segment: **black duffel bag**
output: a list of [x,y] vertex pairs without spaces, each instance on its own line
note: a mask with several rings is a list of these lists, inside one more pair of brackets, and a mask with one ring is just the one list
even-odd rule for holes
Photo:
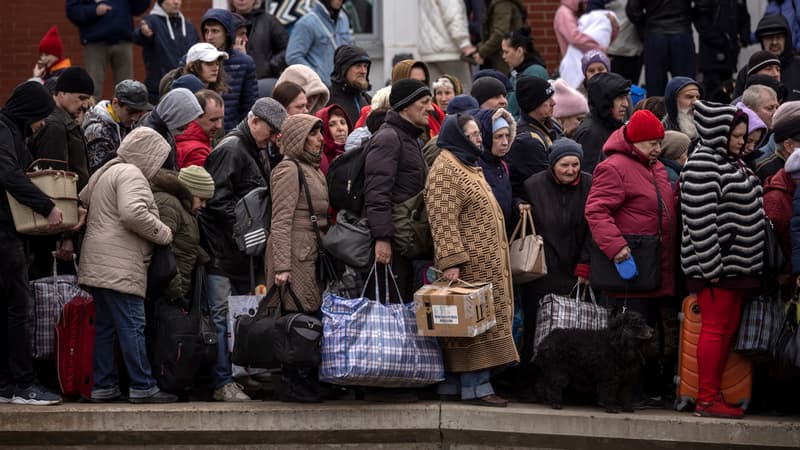
[[[303,311],[302,306],[288,283],[283,290],[274,285],[260,302],[256,313],[251,316],[247,315],[239,316],[235,324],[235,339],[231,362],[244,367],[271,369],[279,368],[284,364],[302,367],[311,367],[318,366],[320,362],[320,342],[322,335],[322,323],[317,317],[301,312],[283,314],[282,304],[283,300],[282,295],[285,290],[292,299],[298,311]],[[277,302],[272,300],[277,296]]]
[[190,308],[187,312],[182,305],[162,299],[155,303],[155,340],[152,365],[153,374],[162,390],[177,394],[184,393],[192,388],[202,367],[210,367],[216,359],[217,349],[217,334],[209,312],[203,311],[207,308],[204,287],[205,271],[201,265],[195,269],[194,291]]

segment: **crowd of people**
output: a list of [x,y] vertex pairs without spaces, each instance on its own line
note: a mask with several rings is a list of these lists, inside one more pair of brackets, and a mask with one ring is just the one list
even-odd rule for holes
[[[228,343],[228,297],[253,293],[257,285],[290,287],[299,302],[284,300],[283,309],[319,315],[324,289],[317,266],[322,249],[316,234],[334,224],[336,213],[330,205],[326,176],[336,159],[350,151],[363,151],[363,208],[349,212],[366,219],[374,243],[371,257],[377,265],[391,265],[395,286],[391,301],[409,301],[421,284],[419,270],[429,260],[447,281],[492,282],[497,326],[475,338],[441,338],[446,377],[437,394],[487,406],[505,406],[508,398],[528,400],[536,371],[531,362],[538,301],[548,294],[569,295],[576,285],[590,285],[593,246],[609,261],[621,263],[633,254],[626,235],[655,235],[660,242],[659,283],[648,291],[597,291],[606,304],[635,310],[660,332],[660,348],[649,356],[637,388],[638,404],[670,403],[678,336],[665,332],[687,293],[696,293],[703,314],[697,351],[699,387],[695,415],[742,418],[745,409],[720,397],[721,373],[745,303],[755,293],[776,292],[786,300],[799,284],[800,204],[795,195],[800,170],[800,63],[796,54],[797,15],[786,16],[787,2],[772,2],[751,38],[746,7],[735,1],[563,0],[553,22],[562,58],[577,58],[563,78],[537,52],[521,0],[419,2],[421,20],[432,33],[416,59],[394,61],[388,85],[371,95],[371,55],[354,44],[350,16],[342,0],[317,0],[305,15],[287,28],[258,0],[229,0],[229,8],[207,10],[198,29],[181,13],[181,0],[159,0],[134,30],[131,18],[147,11],[150,1],[68,1],[67,16],[80,30],[86,68],[70,64],[55,27],[41,40],[34,77],[17,85],[0,112],[0,182],[5,193],[58,226],[64,212],[25,177],[32,160],[59,160],[77,175],[81,223],[58,235],[32,237],[17,233],[8,198],[0,195],[0,284],[6,289],[0,372],[0,403],[54,404],[62,398],[38,382],[48,376],[31,358],[31,280],[52,275],[54,254],[59,273],[74,272],[94,300],[97,316],[91,401],[173,402],[180,393],[163,391],[151,362],[153,342],[146,329],[156,302],[192,307],[198,273],[204,273],[204,298],[216,332],[215,360],[207,370],[207,396],[219,401],[250,401],[259,377],[235,378]],[[521,214],[529,211],[544,242],[547,276],[515,286],[509,264],[509,237]],[[236,203],[255,190],[267,187],[271,197],[271,226],[263,254],[250,256],[235,239]],[[284,365],[276,392],[281,401],[312,402],[337,394],[336,389],[322,389],[313,370]],[[396,205],[424,202],[433,247],[398,239]],[[163,291],[148,292],[148,266],[157,248],[171,243],[178,272]],[[788,262],[776,275],[763,270],[764,218],[770,218]],[[146,70],[145,82],[132,79],[131,44],[141,46]],[[739,47],[754,40],[762,46],[743,68],[735,67]],[[111,99],[101,97],[106,62],[112,65],[116,85]],[[784,399],[756,388],[766,410]],[[699,58],[692,37],[692,2],[698,13]],[[774,372],[757,372],[756,383],[774,385]],[[376,283],[391,283],[380,269]],[[514,341],[518,325],[524,330],[522,340]],[[645,84],[638,86],[643,63]]]

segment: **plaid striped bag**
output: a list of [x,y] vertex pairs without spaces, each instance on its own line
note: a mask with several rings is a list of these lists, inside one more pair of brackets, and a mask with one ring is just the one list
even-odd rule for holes
[[[384,298],[387,304],[381,303],[374,264],[367,280],[375,273],[376,300],[365,298],[363,289],[360,297],[351,299],[340,297],[329,291],[325,292],[321,309],[323,314],[323,334],[319,375],[320,381],[341,385],[351,385],[381,387],[415,387],[433,384],[444,380],[444,366],[441,350],[435,337],[418,336],[414,303],[400,304],[388,304],[388,285]],[[395,279],[388,268],[389,274],[388,279]]]
[[544,338],[556,329],[566,329],[570,328],[592,330],[606,328],[608,321],[608,310],[604,307],[597,304],[592,288],[585,288],[583,298],[588,290],[589,301],[582,299],[580,283],[576,285],[568,296],[553,294],[548,294],[540,300],[537,312],[536,327],[534,337],[534,353]]
[[[78,281],[76,275],[58,275],[57,270],[57,263],[54,256],[52,276],[31,280],[30,284],[34,299],[33,316],[30,322],[32,326],[31,338],[32,358],[37,359],[52,359],[54,355],[55,329],[65,304],[77,296],[92,297],[78,286]],[[77,274],[77,264],[75,270]]]
[[770,359],[773,343],[779,334],[783,319],[783,308],[780,301],[776,300],[765,294],[759,294],[744,305],[737,336],[734,347],[734,351],[755,360],[766,361]]

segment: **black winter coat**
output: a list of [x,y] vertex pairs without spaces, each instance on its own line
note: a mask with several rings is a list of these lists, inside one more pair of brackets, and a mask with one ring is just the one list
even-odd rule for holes
[[25,130],[32,122],[46,117],[53,110],[53,99],[46,90],[35,82],[28,82],[16,88],[14,92],[0,112],[0,232],[15,233],[15,228],[6,193],[10,194],[21,203],[30,207],[36,212],[44,216],[48,216],[55,204],[31,182],[25,174],[26,169],[33,160],[25,144]]
[[[800,100],[800,56],[795,56],[793,50],[793,42],[791,29],[785,17],[779,14],[775,14],[763,17],[759,22],[755,32],[756,36],[760,35],[760,30],[780,28],[785,30],[786,41],[784,51],[780,57],[781,63],[781,80],[787,91],[787,98],[783,101],[789,101]],[[749,65],[745,65],[738,73],[736,83],[736,88],[734,92],[734,97],[741,96],[747,82],[747,72],[749,69]]]
[[553,141],[558,138],[553,126],[547,127],[524,113],[518,123],[517,134],[505,159],[509,167],[511,185],[513,196],[525,198],[523,184],[530,176],[545,170],[549,167],[548,158],[549,149]]
[[88,156],[83,132],[79,124],[63,109],[56,107],[53,112],[45,119],[45,126],[32,137],[28,143],[31,155],[35,159],[50,159],[68,162],[68,170],[74,172],[78,175],[77,186],[78,192],[86,186],[89,178]]
[[366,213],[373,238],[378,239],[392,239],[395,231],[392,217],[392,207],[422,192],[425,185],[427,170],[422,151],[421,135],[423,130],[404,119],[395,111],[391,110],[386,113],[385,123],[375,132],[367,144],[364,172],[365,179],[364,184]]
[[746,0],[697,0],[695,26],[698,30],[699,40],[698,72],[715,71],[723,71],[731,74],[737,69],[737,60],[740,47],[749,45],[750,35],[750,18]]
[[[268,186],[270,170],[251,134],[246,121],[243,121],[235,128],[215,147],[206,160],[205,167],[214,180],[215,184],[214,196],[208,201],[199,218],[203,246],[211,258],[208,268],[208,273],[244,280],[249,278],[249,258],[239,250],[233,238],[233,228],[235,221],[234,209],[237,202],[253,189]],[[256,274],[263,273],[261,258],[255,258]]]
[[253,58],[256,68],[256,75],[257,79],[268,78],[278,78],[285,67],[285,53],[288,42],[288,33],[281,23],[272,15],[260,8],[253,11],[245,17],[250,23],[247,47],[247,54]]
[[641,36],[688,33],[692,32],[691,10],[692,0],[628,0],[626,7],[626,13],[629,19],[634,25]]
[[626,94],[630,91],[630,82],[615,73],[602,73],[593,77],[588,84],[588,94],[590,113],[578,127],[575,132],[574,140],[582,146],[584,154],[581,170],[591,174],[602,159],[602,150],[605,143],[611,133],[623,125],[622,121],[615,120],[611,114],[614,98]]
[[528,284],[538,292],[549,293],[568,294],[577,282],[575,271],[577,264],[589,264],[588,246],[591,234],[585,218],[584,211],[592,180],[588,173],[582,173],[576,185],[565,185],[558,182],[550,169],[530,177],[524,184],[524,188],[531,205],[531,209],[537,233],[543,237],[548,272],[546,276]]
[[[133,35],[133,42],[141,46],[145,70],[145,84],[147,88],[150,102],[155,105],[159,99],[159,83],[163,76],[173,69],[179,67],[182,59],[193,45],[199,42],[199,37],[193,24],[186,18],[182,19],[178,16],[168,18],[161,15],[151,14],[143,19],[154,33],[149,39],[142,32],[141,25],[136,29]],[[185,35],[183,34],[184,22],[185,20]],[[168,26],[167,21],[171,27],[172,35]]]
[[[341,47],[335,52],[334,61],[334,68],[331,77],[330,99],[328,105],[336,104],[342,108],[348,116],[350,123],[355,124],[359,119],[362,107],[370,104],[372,98],[366,91],[370,89],[364,90],[358,89],[346,81],[346,74],[350,67],[360,62],[365,62],[370,63],[369,56],[363,49],[352,46],[346,47]],[[367,80],[369,80],[369,69],[368,67]]]

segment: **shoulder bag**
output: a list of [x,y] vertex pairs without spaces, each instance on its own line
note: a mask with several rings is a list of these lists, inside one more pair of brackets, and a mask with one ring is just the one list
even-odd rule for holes
[[591,286],[597,289],[616,291],[651,291],[661,287],[661,255],[662,219],[663,213],[662,198],[654,176],[653,183],[658,201],[658,235],[640,235],[628,234],[622,235],[627,243],[636,264],[638,275],[629,281],[621,278],[616,268],[614,261],[606,256],[593,239],[590,245],[590,261],[591,269],[590,276]]
[[[513,280],[515,284],[524,284],[547,275],[547,268],[544,250],[544,244],[542,236],[536,234],[534,222],[530,211],[526,209],[523,213],[511,237],[511,241],[509,250],[512,274]],[[531,233],[527,234],[528,223],[530,223]]]

